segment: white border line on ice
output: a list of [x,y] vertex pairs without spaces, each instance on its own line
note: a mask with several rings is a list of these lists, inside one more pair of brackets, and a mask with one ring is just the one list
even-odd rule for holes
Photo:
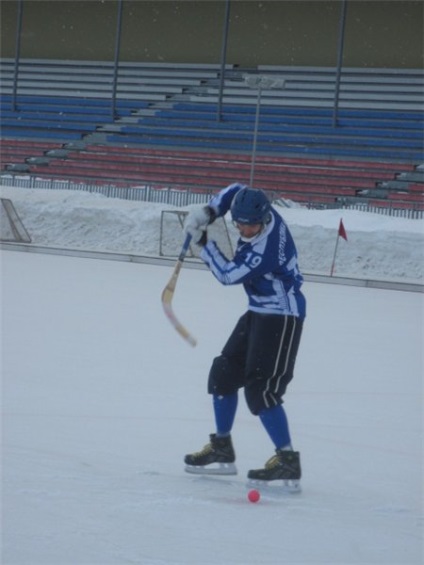
[[[162,266],[175,266],[175,257],[168,257],[142,256],[124,253],[108,252],[104,252],[66,248],[60,248],[18,243],[0,242],[0,249],[12,251],[59,255],[85,258],[150,264]],[[349,277],[332,276],[315,273],[303,273],[305,281],[322,283],[339,284],[353,286],[424,293],[424,284],[405,281],[378,280]],[[206,267],[200,260],[186,259],[184,263],[184,268],[206,269]]]

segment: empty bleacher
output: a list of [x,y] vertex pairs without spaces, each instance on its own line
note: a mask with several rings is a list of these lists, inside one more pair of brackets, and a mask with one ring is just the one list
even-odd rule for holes
[[303,202],[330,203],[355,200],[377,201],[399,206],[424,208],[423,172],[420,167],[424,160],[424,74],[421,70],[345,69],[342,74],[336,128],[333,116],[335,69],[322,68],[260,67],[248,70],[227,65],[220,111],[219,100],[220,70],[218,65],[120,64],[115,98],[112,102],[113,66],[109,63],[31,60],[22,60],[19,66],[17,94],[13,90],[14,62],[3,58],[0,62],[1,128],[1,170],[6,174],[25,173],[42,178],[59,178],[92,183],[108,182],[123,186],[132,186],[144,183],[208,190],[218,188],[234,180],[249,182],[258,91],[249,87],[247,75],[284,77],[284,88],[261,89],[260,117],[257,138],[254,183],[281,196]]
[[[149,151],[132,147],[128,148],[109,146],[88,146],[83,150],[75,151],[69,150],[65,158],[53,158],[49,163],[48,168],[36,164],[31,167],[31,172],[38,175],[53,174],[65,178],[94,181],[101,178],[110,183],[132,183],[141,181],[151,183],[158,182],[172,184],[193,189],[200,186],[206,189],[216,189],[226,184],[230,178],[248,183],[250,174],[250,156],[241,154],[233,154],[230,160],[227,154],[194,152],[170,152],[161,150]],[[308,199],[312,193],[317,198],[321,195],[323,200],[334,201],[336,197],[355,196],[357,192],[374,188],[375,182],[392,180],[394,172],[398,171],[398,165],[385,164],[376,166],[374,162],[368,162],[360,167],[358,163],[335,160],[269,157],[263,156],[255,166],[255,180],[262,188],[276,192],[283,191],[287,198],[291,195],[293,199],[305,200],[303,192]]]

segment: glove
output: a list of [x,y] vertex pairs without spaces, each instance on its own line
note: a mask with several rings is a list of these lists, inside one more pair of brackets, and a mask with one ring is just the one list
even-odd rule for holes
[[207,239],[206,227],[216,219],[216,215],[213,209],[208,206],[193,208],[187,216],[184,226],[184,231],[185,235],[189,234],[192,236],[193,242],[201,246],[206,245]]

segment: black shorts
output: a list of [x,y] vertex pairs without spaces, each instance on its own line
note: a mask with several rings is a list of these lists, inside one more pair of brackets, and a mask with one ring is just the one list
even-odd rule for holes
[[258,414],[263,408],[269,408],[281,403],[288,384],[293,378],[295,362],[301,337],[303,325],[303,320],[293,316],[285,316],[269,314],[261,314],[248,311],[239,320],[222,351],[221,355],[214,359],[209,375],[208,390],[209,394],[226,395],[235,393],[239,388],[244,387],[247,404],[253,414]]

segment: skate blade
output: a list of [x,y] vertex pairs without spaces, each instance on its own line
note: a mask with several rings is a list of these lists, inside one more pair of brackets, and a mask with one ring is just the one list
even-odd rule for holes
[[207,466],[200,466],[186,465],[185,470],[187,473],[205,475],[236,475],[238,472],[236,467],[234,463],[213,463]]
[[274,480],[270,481],[254,479],[249,479],[247,483],[248,488],[255,488],[259,490],[264,490],[267,492],[275,494],[296,494],[301,492],[301,487],[300,480]]

